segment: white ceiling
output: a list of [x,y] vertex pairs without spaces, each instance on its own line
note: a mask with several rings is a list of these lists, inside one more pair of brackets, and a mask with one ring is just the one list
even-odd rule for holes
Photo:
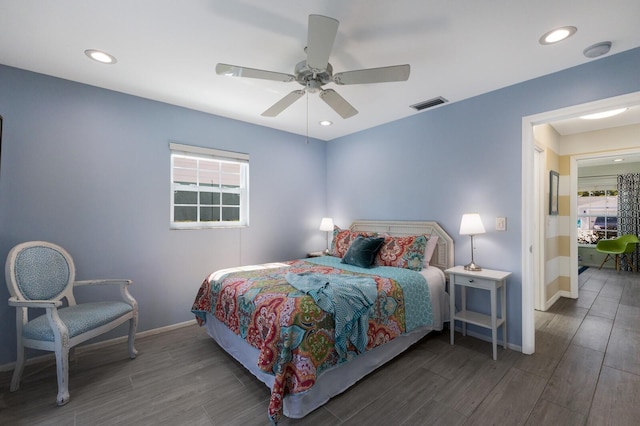
[[[324,1],[264,0],[121,0],[99,1],[61,0],[1,0],[0,5],[0,63],[303,135],[329,140],[418,113],[408,106],[439,96],[454,102],[591,61],[582,54],[583,48],[605,40],[613,43],[610,55],[640,46],[640,1],[636,0],[538,0],[534,1],[478,0],[374,0]],[[219,76],[214,71],[218,62],[292,74],[295,64],[305,59],[308,14],[322,14],[341,21],[330,59],[335,72],[410,63],[411,75],[407,82],[343,86],[329,85],[360,111],[354,118],[342,119],[313,93],[301,99],[274,119],[259,115],[290,91],[302,88],[298,84]],[[566,24],[578,27],[576,35],[555,45],[542,46],[537,42],[544,32]],[[85,49],[102,49],[119,59],[115,65],[102,65],[86,58]],[[334,122],[329,128],[317,125],[323,118]]]
[[624,112],[615,116],[602,119],[588,120],[578,117],[561,120],[550,123],[559,134],[564,136],[610,128],[639,124],[640,122],[640,105],[635,105],[630,107]]
[[[622,155],[609,155],[602,157],[587,159],[582,159],[578,160],[578,164],[579,168],[585,167],[604,166],[617,166],[621,167],[630,164],[634,164],[637,168],[637,163],[640,163],[640,154],[626,154]],[[614,159],[622,159],[621,163],[614,162]]]

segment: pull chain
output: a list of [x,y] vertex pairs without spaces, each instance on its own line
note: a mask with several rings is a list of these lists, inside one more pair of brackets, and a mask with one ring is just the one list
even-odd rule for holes
[[306,93],[306,107],[307,111],[306,116],[306,143],[308,146],[309,142],[309,95],[307,90]]

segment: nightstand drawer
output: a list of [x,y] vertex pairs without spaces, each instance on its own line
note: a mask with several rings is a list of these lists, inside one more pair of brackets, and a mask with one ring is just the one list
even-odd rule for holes
[[489,289],[496,284],[494,280],[485,279],[481,278],[464,276],[459,275],[455,275],[454,283],[458,285],[463,285],[467,287],[474,287],[484,289]]

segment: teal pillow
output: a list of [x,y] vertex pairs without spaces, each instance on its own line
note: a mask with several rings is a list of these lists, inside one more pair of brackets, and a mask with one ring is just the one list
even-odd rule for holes
[[380,248],[385,240],[383,237],[366,237],[359,235],[353,241],[350,245],[346,253],[342,258],[341,263],[348,264],[364,268],[370,268]]

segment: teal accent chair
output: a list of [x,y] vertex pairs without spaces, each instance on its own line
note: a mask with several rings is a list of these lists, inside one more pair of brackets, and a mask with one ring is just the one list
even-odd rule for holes
[[616,270],[619,271],[620,267],[620,257],[624,257],[635,273],[636,269],[631,260],[630,253],[634,252],[639,241],[638,236],[631,234],[629,235],[624,235],[614,239],[597,241],[596,249],[598,252],[607,254],[599,268],[600,270],[605,262],[611,258],[615,258]]
[[[51,243],[40,241],[20,243],[9,251],[5,267],[6,282],[10,293],[9,305],[16,307],[17,355],[16,363],[10,387],[11,392],[18,389],[25,362],[25,347],[55,352],[58,384],[57,405],[65,405],[69,400],[70,396],[68,388],[69,358],[73,358],[75,346],[129,321],[128,347],[130,358],[135,358],[137,354],[134,344],[138,318],[138,306],[136,300],[127,292],[132,280],[95,280],[75,281],[75,268],[72,258],[63,248]],[[105,301],[76,304],[72,288],[91,285],[116,285],[120,287],[121,301]],[[29,317],[29,308],[45,309],[45,313],[36,317]]]

